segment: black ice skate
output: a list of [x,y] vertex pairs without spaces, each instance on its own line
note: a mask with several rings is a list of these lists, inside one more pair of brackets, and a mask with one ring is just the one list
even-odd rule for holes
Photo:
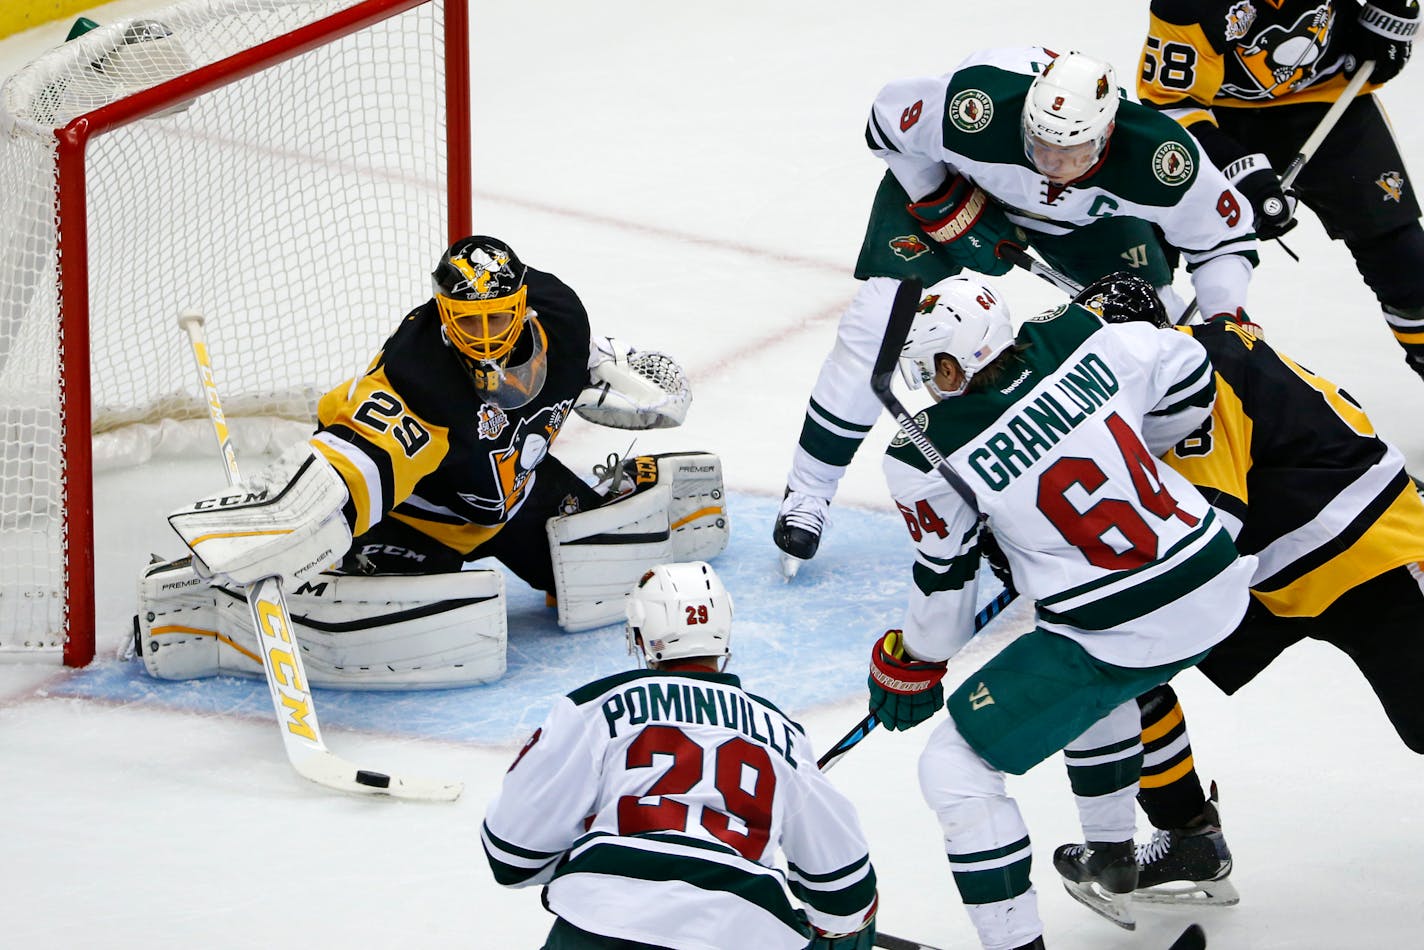
[[1062,877],[1068,893],[1089,908],[1123,929],[1135,930],[1136,923],[1132,908],[1132,895],[1138,884],[1138,870],[1133,843],[1130,839],[1122,842],[1088,842],[1084,844],[1067,844],[1056,849],[1053,859],[1054,867]]
[[1228,879],[1232,869],[1232,858],[1221,829],[1214,782],[1211,795],[1201,815],[1187,827],[1156,831],[1151,842],[1138,847],[1136,856],[1139,870],[1138,889],[1135,894],[1136,899],[1143,902],[1217,906],[1229,906],[1239,902],[1239,893]]
[[794,577],[802,563],[815,556],[829,512],[829,500],[788,489],[785,493],[773,531],[773,541],[782,553],[781,564],[783,576],[788,580]]

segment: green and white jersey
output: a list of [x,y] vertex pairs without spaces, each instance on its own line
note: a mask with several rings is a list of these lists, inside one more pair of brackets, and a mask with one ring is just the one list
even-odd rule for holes
[[[854,806],[822,775],[803,729],[766,700],[742,690],[736,676],[715,673],[636,670],[598,680],[561,699],[521,751],[486,813],[482,841],[496,880],[510,886],[547,883],[546,902],[552,913],[591,933],[678,949],[723,950],[728,947],[804,950],[813,935],[796,911],[797,900],[811,923],[830,933],[860,930],[876,906],[876,880]],[[787,869],[772,866],[780,848]]]
[[910,198],[920,200],[940,187],[950,170],[962,173],[989,193],[1015,223],[1032,232],[1064,235],[1109,216],[1131,216],[1159,225],[1169,243],[1181,250],[1190,272],[1210,261],[1237,256],[1242,295],[1257,253],[1250,205],[1201,151],[1194,138],[1166,115],[1128,99],[1119,103],[1115,127],[1101,160],[1087,175],[1065,186],[1051,184],[1025,155],[1020,118],[1032,78],[1057,55],[1039,47],[982,50],[943,76],[895,80],[884,87],[874,101],[866,131],[867,145],[885,161]]
[[[915,417],[934,443],[968,484],[1006,554],[1018,589],[1036,602],[1040,628],[1069,637],[1099,660],[1121,667],[1153,667],[1194,656],[1228,636],[1246,609],[1254,557],[1238,558],[1229,534],[1202,495],[1182,476],[1153,458],[1201,424],[1212,406],[1215,382],[1205,350],[1188,336],[1139,323],[1104,326],[1090,310],[1068,304],[1028,321],[1017,334],[1018,360],[992,387],[943,400]],[[884,462],[887,483],[915,544],[914,586],[904,625],[906,645],[920,659],[947,659],[972,636],[980,556],[975,513],[902,434],[892,440]]]

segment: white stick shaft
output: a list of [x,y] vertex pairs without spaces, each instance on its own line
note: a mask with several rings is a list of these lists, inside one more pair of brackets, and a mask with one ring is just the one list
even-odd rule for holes
[[[360,769],[331,752],[322,741],[316,711],[278,576],[264,578],[249,586],[246,593],[266,678],[289,762],[300,775],[320,785],[345,792],[386,795],[414,800],[453,801],[462,793],[463,784],[416,779]],[[201,314],[187,310],[178,319],[188,337],[209,408],[209,415],[230,486],[238,483],[241,477],[208,353]]]

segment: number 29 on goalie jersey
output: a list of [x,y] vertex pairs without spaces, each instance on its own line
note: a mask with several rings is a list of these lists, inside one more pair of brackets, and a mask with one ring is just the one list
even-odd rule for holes
[[[606,936],[670,946],[711,945],[803,950],[811,938],[792,898],[796,898],[812,924],[831,934],[858,931],[875,910],[876,880],[855,810],[821,773],[804,732],[773,705],[741,689],[737,677],[722,673],[637,670],[596,681],[562,698],[516,758],[486,816],[482,842],[497,881],[512,886],[547,883],[546,902],[554,913],[581,929]],[[787,856],[787,872],[771,866],[779,847]],[[717,921],[718,933],[707,932],[707,921]]]

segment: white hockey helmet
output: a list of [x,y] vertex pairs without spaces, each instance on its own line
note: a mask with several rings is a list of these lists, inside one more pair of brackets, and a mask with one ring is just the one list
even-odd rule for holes
[[692,657],[729,657],[733,610],[731,598],[719,577],[707,562],[659,564],[647,572],[625,598],[627,619],[626,632],[629,654],[640,654],[645,665]]
[[[1008,308],[999,296],[978,280],[957,276],[948,278],[926,289],[902,350],[901,359],[908,362],[906,378],[923,382],[937,398],[959,395],[964,391],[973,375],[990,363],[1014,342],[1014,332]],[[963,375],[960,386],[952,392],[941,390],[934,382],[936,356],[942,353],[952,356],[958,363]]]
[[[1026,95],[1022,116],[1025,155],[1046,175],[1052,170],[1047,167],[1067,154],[1072,154],[1085,173],[1101,156],[1111,132],[1119,102],[1119,92],[1113,67],[1107,62],[1074,51],[1055,57],[1032,82]],[[1092,147],[1078,149],[1090,142]]]

